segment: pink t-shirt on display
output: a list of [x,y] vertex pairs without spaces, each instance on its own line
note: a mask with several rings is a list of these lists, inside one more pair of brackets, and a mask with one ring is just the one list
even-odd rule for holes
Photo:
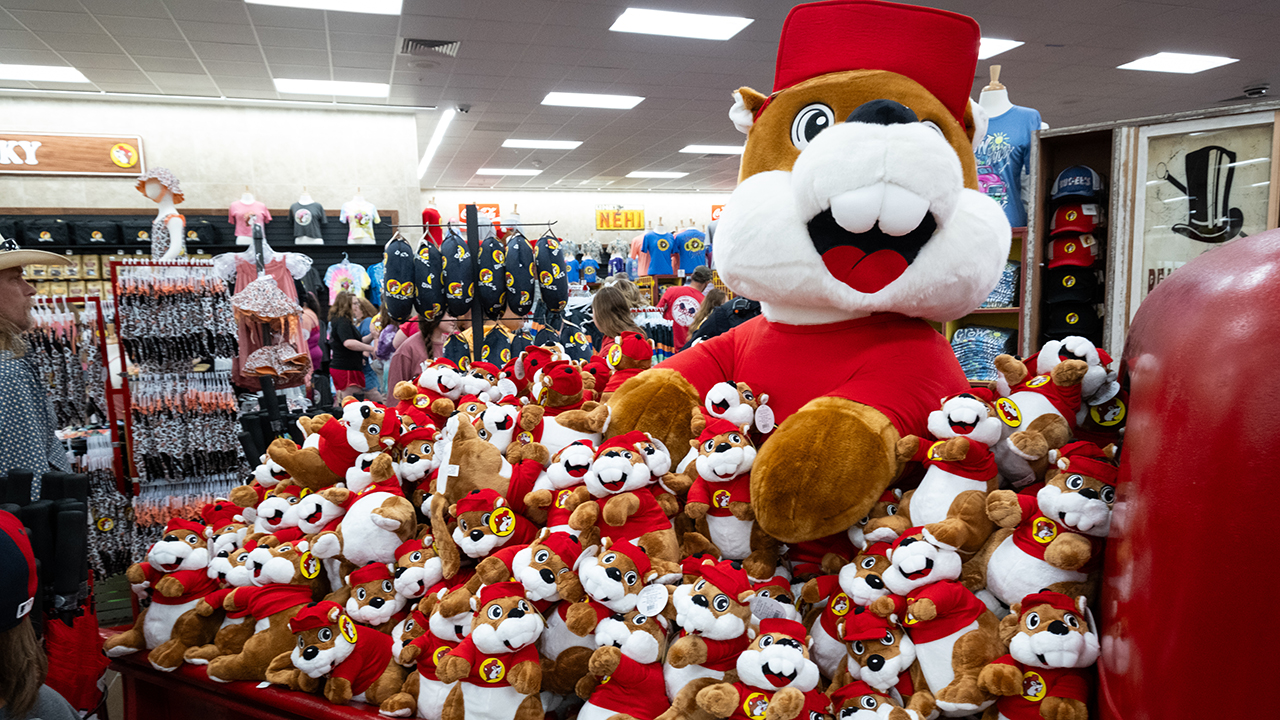
[[240,237],[252,237],[252,223],[256,222],[264,226],[272,220],[271,216],[266,206],[262,203],[257,201],[247,204],[240,201],[236,201],[230,204],[228,222],[235,225],[235,236]]

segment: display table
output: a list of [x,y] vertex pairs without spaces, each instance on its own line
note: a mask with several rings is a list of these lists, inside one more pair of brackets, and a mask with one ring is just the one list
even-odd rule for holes
[[[125,720],[160,718],[197,718],[201,720],[241,720],[245,718],[315,720],[340,720],[378,718],[377,707],[356,703],[349,706],[335,706],[322,697],[289,690],[279,686],[260,688],[253,682],[216,683],[207,678],[205,666],[186,665],[172,672],[159,672],[146,661],[146,653],[140,652],[113,660],[110,667],[121,674],[123,685],[123,706]],[[105,639],[121,631],[103,628],[99,631]]]

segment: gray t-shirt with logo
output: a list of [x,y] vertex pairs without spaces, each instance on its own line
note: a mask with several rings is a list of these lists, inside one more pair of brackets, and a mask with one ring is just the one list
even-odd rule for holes
[[290,212],[293,219],[294,237],[322,238],[322,232],[321,225],[328,223],[322,205],[313,202],[309,204],[294,203],[290,208]]

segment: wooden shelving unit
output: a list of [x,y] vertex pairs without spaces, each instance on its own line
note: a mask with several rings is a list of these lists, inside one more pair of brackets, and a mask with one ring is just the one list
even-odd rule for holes
[[[949,343],[959,328],[975,325],[982,325],[1018,329],[1020,340],[1022,336],[1022,308],[1018,306],[1012,307],[1000,307],[976,308],[967,315],[957,320],[946,323],[942,330]],[[1025,240],[1027,233],[1027,227],[1013,228],[1009,260],[1020,263],[1022,268],[1019,279],[1019,287],[1014,298],[1023,298],[1028,277],[1027,246]]]

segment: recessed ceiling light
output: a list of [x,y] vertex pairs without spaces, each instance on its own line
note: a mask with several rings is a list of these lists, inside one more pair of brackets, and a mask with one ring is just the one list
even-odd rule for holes
[[42,82],[87,83],[91,82],[75,67],[63,66],[26,65],[14,64],[0,64],[0,79]]
[[978,57],[979,60],[984,60],[995,56],[1025,44],[1023,41],[991,38],[984,37],[980,39],[980,47]]
[[632,109],[642,101],[644,97],[617,95],[561,92],[550,92],[544,98],[542,105],[611,109]]
[[683,172],[640,171],[634,171],[625,176],[629,178],[644,179],[674,179],[686,176],[689,173]]
[[390,85],[386,83],[376,83],[341,81],[294,79],[274,78],[274,83],[277,91],[283,93],[308,95],[366,97],[385,97],[389,95]]
[[582,144],[580,141],[539,140],[516,139],[508,139],[503,142],[503,147],[510,148],[535,149],[573,150]]
[[629,8],[610,26],[610,31],[635,33],[699,39],[728,40],[753,22],[752,18],[698,14],[634,8]]
[[1239,61],[1237,59],[1215,56],[1165,52],[1161,52],[1154,55],[1144,57],[1117,67],[1121,69],[1188,74],[1193,74]]
[[543,171],[539,169],[515,169],[493,168],[482,168],[476,171],[475,175],[495,175],[526,176],[537,176]]
[[680,150],[681,153],[700,154],[712,154],[739,155],[743,154],[745,147],[736,145],[688,145]]
[[456,114],[456,109],[448,108],[442,112],[418,167],[418,176],[420,180],[425,174],[434,155],[442,141],[445,133]]
[[245,3],[303,9],[322,10],[385,15],[401,15],[402,0],[245,0]]

